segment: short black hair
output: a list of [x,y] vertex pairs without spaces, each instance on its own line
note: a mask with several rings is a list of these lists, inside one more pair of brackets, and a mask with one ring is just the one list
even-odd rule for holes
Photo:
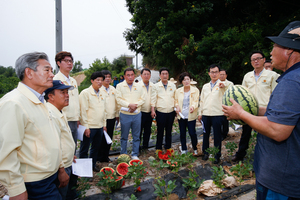
[[217,67],[220,72],[220,66],[219,65],[214,63],[215,64],[211,64],[208,68],[208,72],[210,72],[210,69]]
[[148,71],[151,75],[151,70],[147,68],[143,68],[141,71],[141,73],[142,75],[144,71]]
[[125,75],[127,71],[133,71],[135,75],[135,70],[133,68],[129,67],[124,70],[124,75]]
[[265,58],[265,56],[263,52],[258,50],[255,50],[251,52],[249,56],[250,61],[252,56],[252,55],[257,53],[262,55],[263,58]]
[[[111,72],[108,70],[102,70],[101,72],[104,76],[108,75],[112,76]],[[116,77],[116,76],[115,75],[115,77]]]
[[55,90],[51,90],[51,91],[45,94],[44,98],[48,103],[49,96],[47,95],[51,94],[55,95],[55,91],[54,93]]
[[191,76],[188,72],[184,72],[180,74],[179,77],[179,81],[181,84],[184,79],[186,75],[187,76],[191,79]]
[[104,74],[98,71],[95,72],[93,72],[91,76],[91,80],[94,80],[98,78],[98,77],[102,77],[104,81],[105,77],[106,76],[102,75]]
[[221,71],[219,72],[224,71],[227,76],[227,70],[223,69],[218,70]]
[[169,74],[169,69],[165,67],[161,67],[163,68],[160,68],[159,73],[160,75],[162,71],[167,71]]

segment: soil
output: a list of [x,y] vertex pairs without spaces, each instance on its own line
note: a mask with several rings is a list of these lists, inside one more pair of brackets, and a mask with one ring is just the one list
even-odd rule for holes
[[[194,163],[190,163],[195,167],[201,165],[203,166],[207,164],[214,166],[224,165],[224,169],[228,174],[232,173],[229,170],[231,164],[237,164],[231,162],[231,156],[229,156],[227,151],[225,147],[226,142],[234,142],[238,144],[240,139],[241,133],[241,128],[235,131],[230,127],[229,133],[227,138],[222,142],[222,151],[221,162],[217,165],[212,165],[210,160],[204,161],[202,159],[202,150],[201,152],[202,144],[202,139],[198,139],[198,146],[197,144],[199,155]],[[154,168],[151,167],[148,161],[148,157],[152,156],[158,160],[155,154],[155,148],[143,152],[138,156],[143,162],[145,167],[148,172],[147,177],[143,180],[149,180],[147,179],[155,178],[158,176],[162,177],[167,174],[172,173],[169,169],[165,168],[162,170],[158,171]],[[92,195],[94,194],[101,193],[101,187],[96,185],[100,179],[95,171],[92,178],[89,182],[91,188],[87,191],[86,196]],[[243,185],[248,184],[255,185],[255,177],[252,173],[249,177],[245,177],[245,180],[240,184]],[[7,190],[0,183],[0,198],[7,194]],[[112,168],[116,169],[117,164],[117,159],[118,155],[110,156],[113,161],[111,164],[114,166]],[[174,143],[171,147],[176,151],[180,151],[180,143]],[[133,180],[126,179],[124,187],[133,185]],[[111,163],[103,162],[99,164],[100,169],[107,166]],[[179,199],[176,194],[172,194],[169,198],[171,200]],[[193,152],[191,144],[188,144],[188,148],[189,152]],[[213,140],[211,135],[210,140],[210,146],[213,147]],[[205,196],[198,196],[197,200],[198,199],[204,199]],[[197,123],[197,128],[201,127],[201,123]],[[119,140],[120,134],[115,136]],[[185,168],[187,166],[183,166],[180,170]],[[196,194],[197,191],[192,191]],[[158,197],[156,200],[160,200]]]
[[[241,128],[235,131],[230,126],[230,130],[228,136],[222,143],[222,151],[221,162],[217,165],[212,165],[210,160],[204,161],[202,159],[202,139],[198,139],[198,146],[197,144],[199,154],[196,161],[194,163],[190,163],[195,167],[200,165],[204,166],[208,164],[214,166],[224,165],[224,169],[226,173],[231,175],[233,174],[229,171],[232,164],[237,164],[231,162],[231,156],[229,156],[226,148],[225,147],[226,142],[234,142],[238,144],[240,139],[241,133]],[[162,177],[167,174],[172,173],[170,169],[166,168],[162,170],[158,171],[154,168],[149,165],[148,158],[152,156],[158,160],[155,154],[155,148],[152,148],[140,153],[139,157],[143,162],[143,164],[146,168],[149,174],[147,176],[144,180],[147,180],[152,178],[154,179],[158,176]],[[101,193],[101,188],[95,185],[99,182],[100,178],[98,177],[96,172],[94,172],[94,177],[89,182],[93,189],[92,188],[93,192],[89,191],[88,190],[87,195],[91,195]],[[110,164],[113,169],[116,169],[117,163],[118,165],[117,159],[118,155],[114,156],[110,156],[110,159],[114,161],[110,163],[105,162],[98,164],[99,168],[105,167]],[[249,184],[254,185],[255,183],[255,177],[251,172],[250,176],[244,178],[244,181],[240,184],[243,185]],[[133,180],[126,179],[124,187],[130,186],[134,184]],[[172,148],[176,151],[180,151],[180,143],[172,144]],[[176,194],[172,194],[172,197],[169,197],[169,199],[179,199]],[[188,151],[193,152],[191,144],[188,144]],[[213,147],[213,140],[211,135],[210,140],[210,147]],[[197,197],[197,199],[204,199],[205,195]],[[120,135],[114,135],[115,139],[119,139]],[[197,123],[197,128],[201,127],[201,123]],[[187,166],[183,166],[180,170],[185,168]],[[160,198],[156,198],[156,200],[160,200]],[[197,191],[192,191],[196,194]],[[190,198],[185,198],[188,199]]]

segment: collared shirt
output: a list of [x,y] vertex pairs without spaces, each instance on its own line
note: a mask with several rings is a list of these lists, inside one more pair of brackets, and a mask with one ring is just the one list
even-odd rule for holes
[[[189,104],[189,108],[193,107],[194,109],[194,110],[191,114],[189,111],[188,117],[188,121],[192,121],[196,119],[197,118],[199,97],[199,92],[198,88],[194,87],[195,86],[190,86],[190,94],[189,99],[190,97]],[[178,88],[175,93],[175,106],[177,106],[178,105],[181,111],[183,110],[184,92],[184,87],[180,87],[182,88]],[[178,114],[177,117],[179,119],[181,118]]]
[[[200,99],[200,102],[199,115],[212,116],[221,116],[224,114],[222,110],[222,98],[226,90],[228,89],[229,85],[226,83],[219,80],[218,79],[215,85],[211,91],[211,87],[210,83],[206,83],[202,88]],[[226,86],[222,88],[219,87],[219,83],[222,83]]]
[[213,81],[210,81],[211,91],[215,85],[216,85],[217,81],[214,83],[211,82]]
[[19,82],[18,87],[1,98],[0,103],[0,119],[1,123],[0,130],[0,181],[8,190],[9,195],[12,197],[20,194],[26,191],[26,188],[24,182],[30,182],[43,180],[51,176],[57,172],[59,167],[62,163],[62,159],[59,136],[53,124],[53,117],[49,112],[45,104],[44,104],[23,84]]
[[109,119],[113,119],[117,117],[119,117],[119,110],[116,98],[116,90],[113,86],[109,85],[108,92],[104,86],[101,87],[100,90],[103,95],[105,95],[105,100],[106,118]]
[[70,75],[69,77],[68,75],[68,77],[63,74],[62,74],[69,85],[71,85]]
[[70,85],[74,86],[74,89],[72,90],[68,90],[69,98],[69,105],[63,108],[63,111],[66,115],[68,121],[79,121],[80,115],[79,96],[78,88],[76,80],[74,78],[70,77],[70,84],[66,81],[65,77],[60,71],[54,76],[53,80],[60,80],[66,85]]
[[254,165],[257,181],[271,190],[290,197],[300,198],[300,194],[299,185],[300,175],[299,171],[300,167],[299,157],[300,147],[300,108],[299,104],[300,92],[300,61],[291,67],[280,76],[277,80],[278,84],[270,96],[270,100],[265,115],[269,121],[279,124],[294,126],[294,128],[289,136],[286,140],[279,142],[261,134],[257,134],[257,143],[255,148]]
[[116,96],[117,101],[118,105],[119,108],[123,107],[128,108],[129,104],[137,104],[137,110],[136,108],[137,113],[132,113],[125,111],[120,111],[121,113],[129,115],[135,115],[139,113],[140,113],[141,107],[144,104],[145,100],[145,96],[146,94],[141,85],[141,84],[133,82],[131,90],[130,89],[126,81],[122,81],[124,82],[118,84],[116,90],[117,91]]
[[45,93],[44,92],[41,94],[36,91],[30,87],[26,85],[21,82],[20,83],[27,87],[30,91],[34,93],[39,100],[40,100],[43,104],[45,100],[44,99]]
[[106,121],[105,96],[100,90],[99,98],[95,93],[95,91],[91,84],[91,86],[90,87],[85,89],[80,93],[79,98],[80,103],[81,117],[80,121],[82,125],[86,127],[87,129],[92,128],[99,128],[106,127]]
[[257,82],[263,71],[263,69],[257,76],[254,69],[254,72],[253,70],[254,74],[256,82]]
[[144,84],[144,83],[142,80],[140,83],[144,90],[146,94],[145,97],[145,101],[141,108],[141,111],[147,113],[151,112],[151,93],[153,92],[153,88],[154,84],[153,83],[149,81],[148,85]]
[[156,110],[163,113],[169,113],[174,111],[175,99],[174,101],[176,88],[175,84],[169,81],[168,80],[167,88],[166,90],[162,82],[161,81],[155,84],[154,83],[153,91],[151,94],[151,105],[152,107],[156,107]]
[[276,75],[278,74],[273,71],[271,71],[263,69],[260,76],[256,82],[255,77],[253,71],[248,72],[244,77],[242,84],[244,86],[248,88],[258,100],[259,106],[263,106],[266,107],[269,101],[270,96],[272,92],[275,88],[277,84],[276,81],[278,76]]
[[72,134],[65,115],[64,113],[59,111],[54,105],[48,102],[46,104],[53,117],[54,124],[56,129],[59,134],[61,140],[62,158],[63,163],[65,168],[69,167],[72,165],[75,149],[75,145]]

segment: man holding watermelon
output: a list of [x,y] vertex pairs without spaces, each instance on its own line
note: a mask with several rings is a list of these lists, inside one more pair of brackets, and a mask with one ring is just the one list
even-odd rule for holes
[[224,115],[229,119],[241,119],[258,132],[254,158],[254,168],[256,175],[256,182],[257,199],[300,199],[300,192],[299,185],[300,175],[299,171],[300,167],[300,109],[299,103],[300,95],[300,21],[293,21],[277,36],[267,37],[275,43],[271,53],[272,65],[273,67],[284,72],[277,80],[278,84],[271,95],[267,108],[260,107],[259,116],[255,116],[245,112],[241,106],[231,98],[232,106],[223,106]]
[[[249,89],[256,98],[260,106],[266,107],[268,103],[270,96],[277,84],[276,81],[278,76],[275,72],[264,69],[265,55],[260,51],[253,51],[250,55],[251,64],[255,70],[249,72],[245,75],[243,80],[242,85]],[[239,144],[239,148],[232,160],[233,161],[238,161],[243,160],[246,154],[246,150],[248,149],[249,145],[249,141],[251,137],[251,133],[252,129],[249,125],[245,124],[247,125],[243,125],[243,130]]]

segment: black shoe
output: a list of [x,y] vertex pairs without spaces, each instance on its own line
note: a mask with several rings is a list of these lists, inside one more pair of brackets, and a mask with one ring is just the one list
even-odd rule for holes
[[220,158],[215,158],[215,161],[212,163],[217,164],[220,162]]
[[242,161],[243,161],[243,158],[241,157],[239,157],[235,155],[232,159],[233,162]]
[[203,155],[202,160],[208,160],[209,156],[208,154],[204,154],[204,157]]

